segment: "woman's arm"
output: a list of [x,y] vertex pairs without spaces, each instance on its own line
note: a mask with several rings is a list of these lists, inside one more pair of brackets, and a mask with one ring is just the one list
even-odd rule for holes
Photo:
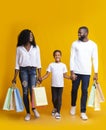
[[19,72],[19,70],[17,69],[15,69],[14,77],[12,81],[12,83],[16,83],[16,79]]
[[38,78],[41,78],[41,68],[39,68],[38,71]]

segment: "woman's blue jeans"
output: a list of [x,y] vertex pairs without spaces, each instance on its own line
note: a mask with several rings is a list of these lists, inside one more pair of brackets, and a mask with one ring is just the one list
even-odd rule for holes
[[[30,109],[29,104],[30,106],[29,101],[29,92],[30,94],[30,98],[32,102],[32,88],[36,86],[36,68],[34,67],[20,67],[20,70],[19,75],[22,87],[23,91],[23,99],[27,114],[28,113],[30,113]],[[32,109],[34,109],[33,107]]]

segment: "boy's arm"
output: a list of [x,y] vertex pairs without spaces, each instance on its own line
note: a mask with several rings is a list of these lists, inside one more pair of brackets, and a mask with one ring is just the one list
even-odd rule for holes
[[39,78],[37,82],[39,85],[44,79],[48,78],[48,77],[50,73],[50,72],[47,71],[45,75]]
[[64,72],[63,77],[67,79],[71,79],[71,76],[68,76],[66,72],[65,74]]
[[47,79],[45,78],[49,78],[48,77],[50,74],[51,73],[47,71],[45,75],[41,77],[42,80]]

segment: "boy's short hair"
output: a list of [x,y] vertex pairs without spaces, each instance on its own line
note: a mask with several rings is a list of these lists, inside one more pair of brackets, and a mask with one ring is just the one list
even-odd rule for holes
[[62,52],[60,50],[56,50],[53,52],[53,56],[55,56],[55,53],[58,52],[59,52],[61,56],[62,54]]

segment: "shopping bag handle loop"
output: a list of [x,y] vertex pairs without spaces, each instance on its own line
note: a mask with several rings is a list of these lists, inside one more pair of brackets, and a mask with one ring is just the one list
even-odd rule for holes
[[16,88],[16,83],[12,83],[12,88]]
[[36,87],[41,87],[42,85],[43,84],[38,84],[37,82]]
[[94,80],[94,84],[98,84],[97,80]]

